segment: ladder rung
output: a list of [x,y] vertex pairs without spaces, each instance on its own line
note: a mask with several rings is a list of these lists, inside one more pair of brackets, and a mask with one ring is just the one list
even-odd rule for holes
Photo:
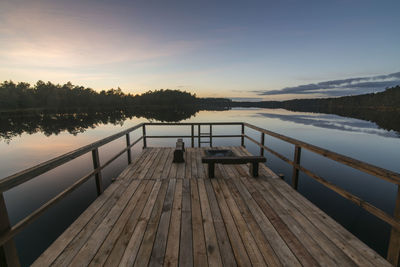
[[202,142],[200,140],[200,143],[212,143],[210,141]]
[[210,135],[210,133],[200,133],[200,135]]

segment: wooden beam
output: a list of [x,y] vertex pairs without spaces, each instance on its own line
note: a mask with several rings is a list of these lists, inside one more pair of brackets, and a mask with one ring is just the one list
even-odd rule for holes
[[[263,148],[275,155],[279,158],[293,166],[297,166],[298,169],[307,175],[328,188],[345,198],[351,201],[360,207],[377,217],[394,227],[400,230],[400,219],[395,218],[389,215],[385,212],[377,208],[371,204],[350,193],[343,189],[337,186],[317,175],[311,171],[303,167],[288,159],[282,155],[267,147]],[[259,144],[259,143],[250,137],[246,136],[249,140]]]
[[[399,229],[392,227],[389,243],[387,258],[388,261],[395,266],[399,266],[400,242],[400,233]],[[400,186],[396,186],[398,187],[397,193],[396,202],[394,213],[394,218],[398,220],[400,219]]]
[[296,166],[300,164],[301,152],[301,147],[300,147],[296,145],[295,148],[294,157],[294,161],[295,165],[293,165],[292,180],[292,186],[296,191],[298,187],[299,168]]
[[146,127],[145,129],[146,124],[143,124],[142,128],[143,142],[143,148],[147,148],[147,144],[146,137],[147,139],[146,134]]
[[94,149],[106,144],[119,138],[141,127],[144,124],[138,124],[128,129],[95,142],[72,151],[32,167],[2,179],[0,179],[0,193],[8,190],[23,183],[32,179],[42,174],[59,166],[72,160],[93,150]]
[[194,126],[192,123],[191,128],[191,147],[194,147]]
[[400,185],[400,174],[389,170],[378,167],[356,159],[349,157],[327,150],[320,147],[309,144],[271,131],[266,130],[248,123],[244,123],[245,126],[255,130],[266,134],[308,150],[320,155],[351,167],[372,175],[393,183]]
[[131,164],[131,156],[130,141],[130,136],[128,132],[126,135],[127,152],[128,165],[129,164]]
[[245,126],[243,123],[241,126],[241,146],[244,147],[245,130]]
[[261,140],[260,144],[261,142],[260,151],[260,156],[264,156],[264,148],[263,148],[265,145],[265,133],[261,133]]
[[[7,241],[7,242],[0,246],[0,266],[20,266],[20,265],[17,252],[15,245],[15,243],[13,239],[11,239]],[[4,194],[0,193],[0,233],[4,233],[10,231],[10,224],[7,210],[3,195]]]
[[211,163],[230,164],[243,164],[257,162],[266,162],[266,158],[261,156],[240,156],[222,157],[212,156],[202,157],[202,163]]
[[[99,195],[103,192],[103,188],[102,177],[101,172],[97,172],[95,175],[96,184],[97,194]],[[97,147],[96,149],[92,150],[92,154],[93,166],[95,170],[99,168],[100,167],[100,163],[98,149]]]
[[[146,139],[150,139],[155,138],[155,139],[160,138],[191,138],[192,136],[190,135],[154,135],[148,136],[150,135],[146,136]],[[227,138],[240,137],[243,135],[213,135],[212,137],[215,138]],[[209,135],[201,135],[201,137],[206,138],[208,137],[209,139],[211,136]],[[198,136],[193,136],[195,137],[197,137]]]
[[212,147],[212,137],[213,139],[212,130],[212,124],[209,125],[210,129],[209,128],[210,132],[210,147]]

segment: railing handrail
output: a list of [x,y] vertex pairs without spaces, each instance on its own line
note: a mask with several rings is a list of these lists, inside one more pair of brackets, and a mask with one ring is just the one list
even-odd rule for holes
[[112,141],[121,137],[126,134],[131,132],[143,126],[143,122],[139,124],[125,130],[92,143],[69,152],[41,163],[32,167],[16,173],[0,180],[0,193],[6,191],[40,175],[74,159]]
[[395,184],[400,185],[400,174],[365,162],[331,151],[296,139],[279,134],[256,126],[248,123],[244,123],[245,126],[274,137],[292,144],[303,148],[325,157],[346,165],[385,180]]
[[[261,138],[260,142],[245,134],[242,127],[242,135],[260,147],[260,154],[263,155],[265,150],[282,160],[293,166],[292,183],[292,188],[297,189],[299,175],[299,171],[301,171],[321,184],[328,188],[367,211],[392,226],[387,256],[387,260],[395,266],[399,265],[400,245],[400,174],[386,169],[381,168],[365,162],[327,150],[317,146],[313,145],[261,128],[245,122],[243,125],[261,133]],[[396,203],[394,213],[394,217],[366,201],[332,183],[304,167],[300,163],[301,148],[306,149],[319,155],[330,159],[392,183],[397,185],[397,189]],[[295,145],[295,151],[293,161],[265,145],[265,134]]]

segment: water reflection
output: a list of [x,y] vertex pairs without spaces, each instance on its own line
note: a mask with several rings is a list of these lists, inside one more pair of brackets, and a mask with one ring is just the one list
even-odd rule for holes
[[[42,132],[45,136],[56,135],[64,131],[74,135],[85,132],[88,129],[93,129],[101,125],[109,124],[114,125],[123,125],[125,121],[134,118],[144,118],[150,121],[175,122],[191,119],[200,111],[199,107],[186,105],[178,108],[176,107],[172,108],[167,106],[161,107],[136,107],[131,109],[73,110],[38,110],[11,112],[0,112],[0,139],[9,142],[15,137],[25,133],[32,134]],[[323,128],[340,130],[372,134],[388,137],[399,137],[400,127],[400,116],[397,116],[391,112],[368,112],[361,114],[346,111],[334,113],[345,117],[328,114],[316,113],[293,112],[281,109],[260,109],[259,116]],[[221,107],[219,110],[227,110],[227,107]],[[214,108],[211,110],[218,110]]]
[[200,110],[194,107],[186,107],[176,109],[171,109],[166,107],[154,108],[137,108],[130,110],[89,110],[81,111],[77,110],[71,111],[50,111],[46,110],[42,111],[34,110],[33,111],[7,112],[0,113],[0,140],[4,140],[8,142],[14,137],[18,136],[24,133],[32,134],[40,132],[47,136],[56,135],[64,131],[74,135],[81,133],[90,128],[95,128],[101,124],[105,124],[122,125],[125,120],[135,117],[164,122],[175,122],[188,119],[195,115]]
[[316,127],[331,129],[345,131],[373,134],[382,136],[387,137],[399,137],[400,135],[398,132],[392,131],[388,131],[381,129],[374,123],[367,121],[356,119],[327,114],[303,113],[290,113],[286,114],[270,113],[261,112],[257,115],[265,117],[279,119],[283,121],[287,121],[305,125],[308,125]]

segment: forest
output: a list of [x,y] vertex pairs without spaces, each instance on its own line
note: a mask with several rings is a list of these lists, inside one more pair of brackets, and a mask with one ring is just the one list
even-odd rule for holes
[[388,88],[382,92],[358,95],[333,98],[305,99],[298,99],[283,101],[271,101],[249,102],[232,102],[232,106],[239,107],[251,107],[274,108],[282,108],[290,110],[299,111],[330,113],[344,109],[365,109],[376,110],[395,111],[400,109],[400,85],[390,88]]
[[121,109],[144,106],[149,107],[169,106],[173,109],[177,107],[188,106],[194,106],[200,108],[213,108],[220,109],[230,105],[230,99],[214,98],[199,98],[194,94],[184,91],[165,89],[157,90],[135,95],[122,93],[121,88],[105,90],[98,92],[90,88],[74,85],[69,82],[63,85],[40,81],[32,86],[28,83],[23,82],[17,83],[10,81],[4,81],[0,86],[0,110],[16,110],[37,108],[42,109],[53,109],[84,108],[96,109],[113,108],[117,108]]

